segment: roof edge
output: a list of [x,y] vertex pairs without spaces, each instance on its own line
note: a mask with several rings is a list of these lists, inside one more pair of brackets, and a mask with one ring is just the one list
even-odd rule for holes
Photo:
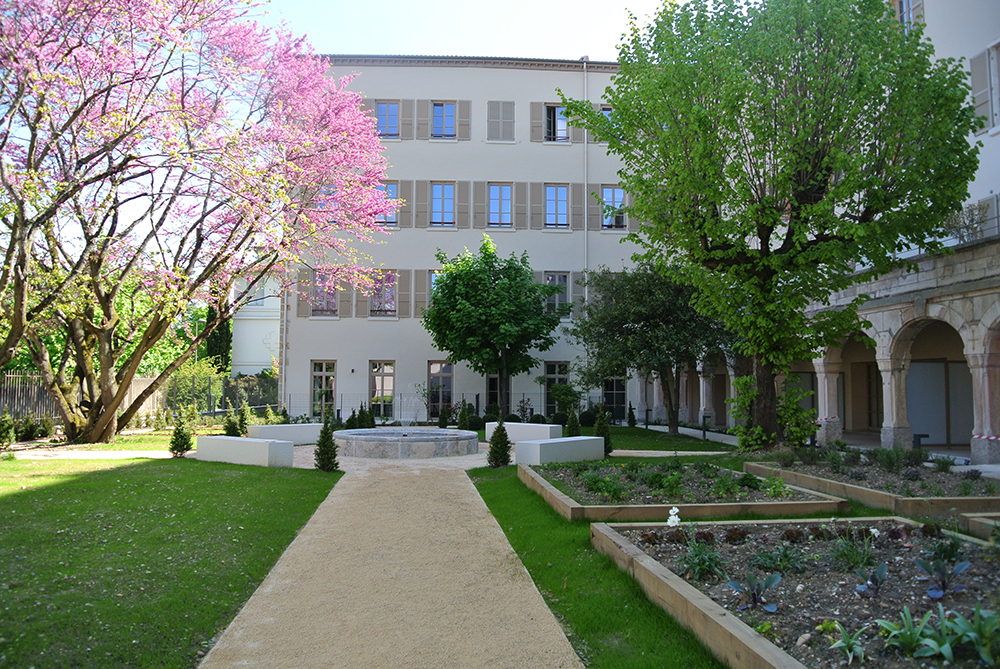
[[454,67],[508,68],[571,71],[582,71],[585,65],[588,71],[615,72],[619,69],[618,63],[606,61],[544,59],[538,58],[484,57],[395,55],[330,54],[318,54],[332,65],[363,66]]

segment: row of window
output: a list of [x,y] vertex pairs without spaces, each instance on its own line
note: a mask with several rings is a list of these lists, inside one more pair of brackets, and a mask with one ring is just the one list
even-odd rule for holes
[[[474,185],[472,202],[463,202],[465,207],[483,205],[482,215],[487,227],[513,227],[515,222],[515,189],[513,183],[478,182]],[[456,191],[459,182],[417,182],[426,190],[429,200],[429,206],[425,206],[418,196],[417,203],[421,216],[426,207],[428,217],[427,222],[432,227],[455,226],[457,218]],[[544,196],[544,228],[565,229],[570,228],[570,184],[540,184],[530,184],[533,188],[538,189],[539,201]],[[615,185],[602,185],[595,188],[594,194],[601,206],[601,229],[625,229],[626,224],[624,212],[625,196],[622,188]],[[377,187],[389,198],[408,202],[409,198],[403,197],[399,181],[387,181]],[[380,222],[389,226],[398,226],[402,209],[378,218]],[[523,217],[527,218],[527,202],[520,202]],[[463,200],[468,200],[467,183],[461,182],[466,191]],[[422,198],[423,192],[417,191]]]
[[[315,274],[308,270],[301,270],[299,278],[299,294],[296,315],[300,317],[351,317],[353,313],[359,317],[409,317],[411,313],[419,317],[433,290],[437,270],[413,270],[415,288],[413,295],[415,303],[411,312],[411,270],[395,270],[383,269],[378,271],[373,280],[373,286],[367,295],[357,293],[357,304],[353,305],[354,291],[350,288],[339,289],[331,286],[324,276]],[[579,296],[573,296],[575,273],[562,271],[545,271],[535,275],[539,282],[560,287],[560,292],[547,298],[546,309],[552,314]]]
[[[468,129],[471,123],[471,101],[407,100],[376,100],[371,105],[374,110],[378,133],[382,139],[425,139],[466,140],[471,138]],[[531,141],[565,143],[583,141],[583,130],[568,126],[565,107],[558,104],[532,102],[531,107]],[[515,142],[515,103],[511,101],[488,101],[486,107],[487,142]],[[611,107],[602,107],[603,114],[611,115]]]
[[[389,420],[394,419],[393,402],[395,391],[395,361],[374,360],[369,362],[369,388],[368,403],[375,416]],[[454,397],[454,371],[451,361],[427,361],[427,406],[430,417],[437,417],[443,408],[452,406],[458,399]],[[317,361],[312,362],[312,416],[319,417],[331,410],[342,409],[336,402],[336,361],[327,360]],[[569,361],[544,362],[545,394],[544,414],[550,416],[557,411],[557,406],[549,391],[554,384],[569,384]],[[499,403],[499,376],[494,374],[486,377],[486,405]],[[624,400],[624,381],[620,379],[611,379],[604,390],[622,394],[620,399]]]

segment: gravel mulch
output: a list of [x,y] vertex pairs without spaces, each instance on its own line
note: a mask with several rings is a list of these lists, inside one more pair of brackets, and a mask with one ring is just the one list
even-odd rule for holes
[[965,473],[936,471],[932,466],[908,467],[894,473],[886,471],[875,464],[863,464],[851,467],[845,467],[837,471],[825,464],[806,465],[802,463],[796,463],[791,467],[784,468],[805,474],[899,495],[918,498],[931,497],[1000,496],[1000,482],[986,477],[968,478]]

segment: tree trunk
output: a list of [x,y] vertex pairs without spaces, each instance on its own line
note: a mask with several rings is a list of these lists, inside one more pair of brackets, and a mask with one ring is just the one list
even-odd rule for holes
[[668,434],[679,434],[679,388],[677,380],[679,377],[679,372],[669,367],[665,367],[657,372],[660,379],[662,391],[665,399],[666,405],[668,428]]
[[753,370],[756,383],[755,386],[757,391],[752,410],[752,419],[755,426],[761,426],[768,440],[764,448],[770,448],[780,445],[780,432],[777,415],[777,408],[776,375],[772,364],[762,359],[759,354],[753,357]]
[[510,412],[509,399],[507,391],[507,381],[508,375],[506,358],[505,354],[501,354],[501,364],[498,373],[498,402],[500,406],[500,420],[502,421]]

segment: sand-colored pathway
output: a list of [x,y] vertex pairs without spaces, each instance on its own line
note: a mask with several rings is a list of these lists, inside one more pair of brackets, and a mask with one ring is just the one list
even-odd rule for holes
[[365,668],[445,667],[466,668],[583,667],[562,630],[461,466],[484,464],[482,455],[406,462],[341,458],[346,473],[199,666],[203,669],[244,668]]

